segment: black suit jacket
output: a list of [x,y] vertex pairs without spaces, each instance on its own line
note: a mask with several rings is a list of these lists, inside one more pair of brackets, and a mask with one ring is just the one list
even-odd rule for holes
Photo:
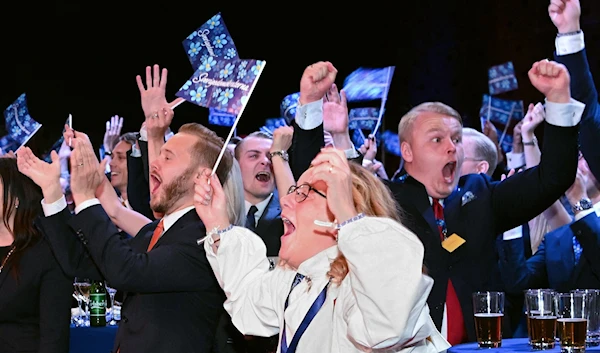
[[[141,157],[131,157],[131,150],[126,153],[127,155],[128,182],[127,186],[128,202],[134,210],[150,219],[154,219],[153,213],[150,207],[150,193],[148,180],[149,176],[145,165],[147,165],[147,153],[142,155]],[[145,159],[146,164],[143,163]],[[143,141],[139,143],[142,144]]]
[[[547,234],[534,255],[527,260],[523,251],[523,247],[517,239],[503,242],[501,249],[501,270],[507,284],[507,290],[513,292],[520,292],[528,288],[552,288],[562,292],[567,292],[574,289],[589,288],[600,289],[600,232],[600,219],[593,211],[592,213],[575,222],[557,229]],[[579,241],[583,250],[579,263],[575,263],[573,247],[573,239],[575,235]]]
[[281,218],[281,209],[277,190],[275,190],[265,210],[258,221],[256,228],[256,232],[263,240],[267,249],[267,256],[272,257],[277,257],[281,246],[281,237],[284,232],[283,224]]
[[[100,205],[94,205],[73,216],[65,210],[58,214],[42,219],[41,224],[55,248],[63,249],[60,260],[61,264],[83,277],[96,278],[102,276],[114,287],[126,293],[122,309],[122,317],[114,347],[122,353],[137,352],[209,352],[212,346],[218,319],[222,311],[224,296],[206,258],[203,246],[197,244],[197,240],[205,235],[205,228],[194,210],[188,212],[163,234],[151,252],[146,252],[153,232],[159,222],[153,222],[142,228],[137,235],[129,240],[123,239]],[[84,244],[102,272],[97,271],[83,250]],[[80,238],[74,235],[72,229]]]
[[[552,204],[573,182],[577,165],[577,127],[564,128],[545,124],[546,142],[543,147],[542,159],[540,165],[517,174],[501,182],[494,182],[488,176],[481,174],[470,174],[460,178],[457,190],[446,199],[444,205],[444,214],[449,236],[455,233],[467,241],[451,254],[442,247],[430,200],[424,186],[413,178],[407,176],[402,183],[388,183],[398,202],[405,213],[405,225],[413,231],[423,242],[425,249],[424,261],[430,275],[434,280],[434,285],[428,299],[432,318],[438,328],[441,328],[448,279],[452,280],[462,309],[469,340],[475,340],[472,304],[472,293],[476,291],[500,289],[496,280],[491,275],[497,265],[496,236],[535,217]],[[474,195],[473,201],[464,203],[462,198],[468,191]]]
[[18,281],[13,275],[13,267],[10,260],[0,274],[0,352],[22,352],[67,353],[69,349],[69,330],[73,289],[73,279],[66,276],[56,260],[47,241],[40,239],[23,253],[19,263],[19,272]]

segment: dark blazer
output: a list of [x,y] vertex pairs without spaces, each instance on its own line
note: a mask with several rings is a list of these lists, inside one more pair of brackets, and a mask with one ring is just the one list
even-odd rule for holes
[[131,157],[131,149],[127,154],[128,183],[127,186],[128,202],[134,210],[150,219],[154,219],[153,213],[150,207],[150,194],[148,178],[149,177],[148,172],[145,168],[144,163],[145,159],[147,165],[147,153],[142,155],[141,157]]
[[65,353],[69,351],[69,337],[71,310],[71,305],[73,290],[73,278],[67,277],[61,269],[53,254],[49,244],[46,240],[41,239],[23,253],[20,259],[18,281],[13,275],[13,268],[10,259],[0,274],[0,352],[24,352]]
[[[507,291],[520,292],[528,288],[552,288],[562,292],[567,292],[574,289],[585,288],[593,288],[600,289],[600,232],[600,220],[594,212],[577,221],[548,233],[534,255],[526,261],[522,245],[518,239],[504,242],[500,249],[502,274],[507,285]],[[580,260],[576,266],[573,248],[573,236],[577,237],[583,250]]]
[[[497,235],[524,223],[538,215],[562,195],[574,181],[577,165],[577,145],[578,127],[558,127],[545,123],[545,141],[540,165],[517,174],[501,182],[494,182],[484,174],[471,174],[460,178],[457,190],[445,200],[444,213],[449,235],[456,233],[467,241],[451,254],[442,247],[431,204],[426,189],[421,183],[409,176],[403,177],[398,183],[386,182],[403,212],[405,225],[419,237],[425,248],[424,262],[434,282],[428,301],[432,318],[438,329],[441,328],[448,278],[452,281],[462,308],[469,340],[476,340],[472,306],[472,292],[493,289],[499,285],[491,274],[497,266],[496,239]],[[309,152],[318,149],[306,145],[311,141],[319,141],[315,135],[320,129],[303,130],[302,135],[307,142],[295,141]],[[462,198],[466,192],[471,192],[476,198],[463,205]],[[291,165],[295,175],[303,172],[301,164],[295,163]],[[309,156],[307,151],[304,160],[312,160],[315,155]]]
[[275,190],[265,210],[258,221],[256,228],[256,232],[263,240],[267,249],[267,256],[278,256],[279,250],[281,246],[281,237],[284,232],[283,224],[281,218],[281,210],[278,192],[279,191]]
[[581,51],[573,54],[562,56],[555,55],[556,61],[565,65],[569,71],[571,79],[570,89],[572,97],[586,105],[582,118],[579,137],[581,146],[581,150],[592,172],[596,179],[600,180],[600,149],[597,142],[600,135],[600,105],[598,101],[598,92],[595,86],[587,58],[585,49]]
[[[95,278],[104,277],[114,287],[126,293],[122,309],[122,317],[114,347],[122,353],[137,352],[209,352],[212,346],[218,319],[223,309],[224,296],[206,258],[203,246],[197,244],[197,240],[205,235],[205,228],[194,210],[189,211],[174,224],[159,240],[152,251],[146,252],[153,232],[159,222],[153,222],[143,227],[135,237],[128,240],[123,239],[100,205],[94,205],[73,216],[65,210],[58,214],[41,219],[41,226],[47,234],[54,248],[62,249],[59,259],[61,265],[83,277]],[[97,271],[83,250],[85,244],[101,273]]]

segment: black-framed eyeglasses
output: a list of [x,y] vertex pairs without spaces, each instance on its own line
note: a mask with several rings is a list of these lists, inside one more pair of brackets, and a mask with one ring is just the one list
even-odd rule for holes
[[289,188],[287,193],[288,195],[295,192],[295,200],[298,204],[299,203],[303,202],[308,196],[311,190],[312,191],[313,191],[324,198],[326,198],[326,195],[325,195],[308,184],[302,184],[298,186],[294,185],[293,185]]

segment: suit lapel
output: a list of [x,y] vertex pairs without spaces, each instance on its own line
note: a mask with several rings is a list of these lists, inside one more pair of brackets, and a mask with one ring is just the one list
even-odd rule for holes
[[[194,208],[186,213],[173,224],[159,239],[154,247],[155,248],[159,246],[159,245],[172,239],[174,234],[180,233],[185,227],[195,223],[194,221],[198,221],[199,218]],[[156,226],[154,226],[150,235],[150,239],[152,236],[152,234]],[[198,238],[203,237],[203,234],[197,234]],[[149,245],[149,239],[146,245]]]
[[271,223],[271,221],[277,218],[281,215],[281,209],[277,193],[275,191],[272,195],[270,200],[265,210],[261,216],[257,224],[256,231],[257,234],[267,234],[267,229]]
[[435,218],[429,197],[424,186],[413,178],[409,176],[405,179],[404,183],[411,186],[402,191],[407,193],[406,196],[410,198],[412,204],[416,207],[417,211],[427,223],[435,236],[439,239],[439,230]]

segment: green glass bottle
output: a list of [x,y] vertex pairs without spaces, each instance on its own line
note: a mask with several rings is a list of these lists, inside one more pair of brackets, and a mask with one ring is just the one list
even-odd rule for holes
[[90,291],[90,327],[102,327],[106,326],[106,312],[107,306],[106,293],[104,285],[102,281],[93,281]]

